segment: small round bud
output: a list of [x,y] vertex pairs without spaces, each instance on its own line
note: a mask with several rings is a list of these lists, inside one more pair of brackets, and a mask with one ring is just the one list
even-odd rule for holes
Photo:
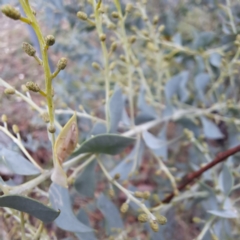
[[31,91],[35,92],[39,92],[40,90],[40,86],[39,88],[38,84],[35,83],[30,81],[31,82],[27,82],[26,84],[26,88]]
[[146,30],[142,30],[142,34],[146,37],[150,36],[149,35],[149,34]]
[[117,19],[118,17],[119,19],[119,13],[115,11],[111,13],[111,15],[112,17]]
[[120,55],[119,57],[121,61],[126,62],[126,59],[124,55]]
[[18,20],[22,17],[21,16],[20,12],[10,5],[8,3],[7,5],[3,5],[1,8],[2,13],[6,15],[8,17],[14,20]]
[[110,50],[113,52],[116,50],[118,45],[117,42],[113,42],[111,45]]
[[129,43],[133,44],[136,40],[136,36],[131,36],[129,39]]
[[20,133],[19,132],[19,129],[17,125],[14,124],[12,127],[13,132],[16,134]]
[[134,196],[138,198],[142,198],[143,196],[143,192],[137,191],[135,193],[134,191]]
[[154,16],[153,20],[153,24],[156,25],[158,23],[159,19],[159,17],[158,16]]
[[102,35],[101,33],[99,37],[102,42],[106,40],[106,35],[102,33]]
[[41,115],[41,117],[45,123],[49,123],[50,122],[50,118],[48,112],[43,112]]
[[142,195],[145,200],[149,199],[150,195],[150,192],[146,191],[145,192],[144,191]]
[[7,122],[8,120],[8,118],[4,113],[1,118],[2,120],[2,122]]
[[165,27],[164,25],[160,25],[158,29],[159,33],[160,32],[164,31]]
[[50,125],[48,128],[48,131],[51,133],[55,133],[56,130],[54,126]]
[[120,178],[120,174],[118,173],[114,175],[114,180],[118,180]]
[[129,2],[126,6],[125,11],[129,13],[130,12],[132,11],[133,7],[134,6],[130,3]]
[[113,23],[109,23],[108,25],[107,23],[107,28],[111,30],[115,30],[116,29],[116,25]]
[[93,62],[92,65],[92,67],[96,69],[96,70],[100,70],[101,68],[99,64],[95,62]]
[[167,220],[165,216],[159,214],[157,215],[156,216],[157,222],[161,225],[165,225],[167,222]]
[[116,62],[112,62],[109,66],[109,69],[112,70],[115,68],[116,64]]
[[4,93],[8,95],[12,95],[15,94],[15,89],[11,88],[6,88],[4,91]]
[[145,213],[143,213],[138,216],[138,221],[142,223],[144,223],[148,221],[148,215]]
[[35,48],[31,45],[28,43],[24,42],[22,45],[22,48],[24,51],[26,53],[30,56],[34,56],[36,52]]
[[65,68],[67,65],[67,59],[65,58],[61,58],[58,62],[57,67],[60,71],[61,70],[65,69]]
[[211,234],[211,240],[218,240],[220,239],[216,236],[218,235],[213,234]]
[[159,230],[159,226],[157,222],[155,221],[151,221],[150,224],[151,228],[154,232],[158,232]]
[[114,190],[112,188],[108,190],[108,195],[110,198],[114,198],[115,194]]
[[122,213],[126,213],[127,212],[129,208],[129,204],[125,202],[126,203],[123,203],[120,209],[120,210]]
[[106,13],[105,12],[105,10],[104,6],[102,6],[97,10],[102,14]]
[[89,18],[88,17],[86,13],[81,11],[80,11],[78,12],[77,13],[77,17],[82,20],[85,21]]
[[21,88],[23,92],[28,92],[30,90],[25,86],[27,85],[21,85]]
[[46,43],[47,46],[51,46],[54,45],[55,41],[55,37],[52,35],[47,35],[45,39]]
[[193,217],[192,221],[195,223],[201,223],[202,221],[203,220],[197,217]]

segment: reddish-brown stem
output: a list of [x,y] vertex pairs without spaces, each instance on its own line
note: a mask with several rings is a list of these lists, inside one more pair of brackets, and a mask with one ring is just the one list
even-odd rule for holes
[[[229,157],[240,151],[240,145],[237,146],[226,151],[218,154],[214,160],[207,164],[203,167],[197,171],[191,173],[184,177],[181,183],[178,187],[179,192],[180,191],[183,190],[186,186],[190,184],[204,173],[204,172],[213,167],[219,163],[225,160]],[[174,197],[174,193],[169,194],[166,198],[162,200],[162,203],[169,203],[172,199]]]

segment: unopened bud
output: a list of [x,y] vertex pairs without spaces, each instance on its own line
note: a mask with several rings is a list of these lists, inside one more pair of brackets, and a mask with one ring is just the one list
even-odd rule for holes
[[48,131],[51,133],[55,133],[56,130],[54,126],[50,125],[48,128]]
[[164,31],[165,27],[164,25],[160,25],[158,29],[159,33],[160,32]]
[[62,58],[58,61],[57,68],[60,70],[66,69],[65,68],[67,65],[67,59],[63,57],[64,58]]
[[109,66],[109,69],[112,70],[115,68],[116,64],[116,62],[112,62]]
[[8,17],[14,20],[19,20],[21,17],[21,15],[19,11],[17,10],[12,6],[8,4],[7,5],[3,5],[1,8],[2,13],[6,15]]
[[125,11],[129,13],[129,11],[130,13],[133,8],[133,5],[130,3],[129,2],[126,6]]
[[111,30],[115,30],[116,29],[116,25],[113,23],[109,23],[108,25],[107,23],[107,28]]
[[35,48],[31,45],[28,43],[24,42],[22,45],[22,48],[24,51],[26,53],[30,56],[34,56],[36,52]]
[[112,43],[110,48],[113,53],[117,48],[117,42],[114,42]]
[[102,35],[101,33],[99,37],[102,42],[104,42],[106,39],[106,35],[102,33]]
[[201,223],[202,221],[203,220],[197,217],[193,217],[192,221],[195,223]]
[[146,191],[144,192],[143,193],[143,197],[145,200],[149,199],[150,195],[150,192]]
[[151,221],[150,224],[151,228],[154,232],[158,232],[159,230],[159,226],[157,222],[155,221]]
[[4,93],[8,95],[12,95],[15,94],[15,89],[11,88],[6,88],[4,91]]
[[114,198],[115,194],[114,190],[112,188],[108,190],[108,195],[110,198]]
[[138,216],[138,221],[142,223],[144,223],[148,221],[148,215],[145,213],[143,213]]
[[1,118],[2,120],[2,122],[7,122],[8,120],[8,118],[4,113]]
[[153,24],[156,25],[158,23],[159,19],[159,17],[158,16],[154,16],[153,20]]
[[41,115],[41,117],[45,123],[49,123],[50,122],[50,118],[48,113],[47,112],[43,112]]
[[92,65],[92,67],[96,69],[96,70],[100,70],[101,68],[99,64],[95,62],[93,62]]
[[156,216],[157,222],[161,225],[165,225],[167,222],[167,218],[164,216],[159,214],[157,215]]
[[122,60],[124,62],[126,62],[126,59],[124,55],[120,55],[119,57],[121,61]]
[[89,18],[88,17],[86,13],[81,11],[80,11],[78,12],[77,13],[77,17],[82,20],[85,21]]
[[26,85],[27,89],[29,89],[31,91],[35,92],[39,92],[40,90],[40,86],[39,88],[38,84],[35,83],[30,81],[31,82],[27,82]]
[[111,13],[112,17],[117,19],[118,17],[119,19],[119,13],[115,11]]
[[125,202],[126,203],[123,203],[120,209],[120,210],[122,213],[126,213],[128,211],[129,205],[129,204]]
[[25,86],[27,85],[21,85],[21,88],[23,92],[28,92],[30,90]]
[[120,178],[120,174],[118,173],[114,175],[114,180],[118,180]]
[[16,134],[20,133],[19,132],[19,129],[17,125],[14,124],[12,127],[13,132]]
[[46,35],[45,42],[46,40],[46,45],[49,46],[50,46],[54,45],[55,41],[55,37],[52,35],[48,35],[47,37]]
[[132,45],[136,40],[136,36],[132,36],[129,38],[129,41]]
[[138,198],[142,198],[143,196],[143,192],[137,191],[135,193],[134,191],[134,196]]

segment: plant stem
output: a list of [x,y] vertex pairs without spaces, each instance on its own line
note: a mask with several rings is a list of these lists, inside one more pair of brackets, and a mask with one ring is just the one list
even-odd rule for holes
[[20,212],[21,226],[21,238],[22,240],[26,240],[25,231],[25,226],[24,213],[22,212]]

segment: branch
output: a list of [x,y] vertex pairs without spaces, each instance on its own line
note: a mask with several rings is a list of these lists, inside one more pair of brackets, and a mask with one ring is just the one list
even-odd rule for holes
[[[229,157],[240,151],[240,145],[237,145],[236,147],[229,149],[226,151],[218,154],[215,159],[201,168],[197,171],[191,173],[184,177],[181,184],[178,186],[178,190],[180,191],[184,189],[187,185],[191,184],[194,180],[201,176],[204,172],[210,169],[219,163],[224,161]],[[171,202],[172,198],[174,197],[174,193],[169,194],[166,198],[162,200],[162,203],[167,203]]]

